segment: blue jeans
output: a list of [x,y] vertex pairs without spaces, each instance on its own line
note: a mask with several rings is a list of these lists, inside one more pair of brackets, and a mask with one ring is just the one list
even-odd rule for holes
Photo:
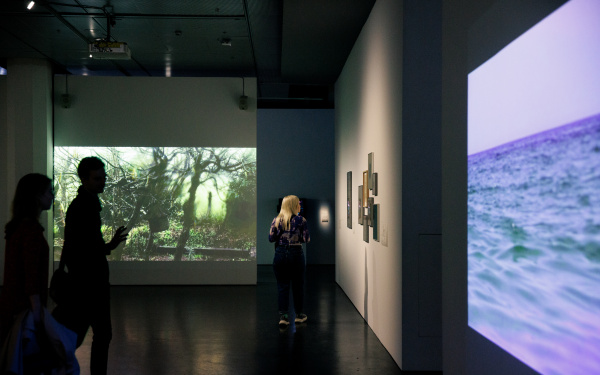
[[304,291],[305,261],[302,246],[277,246],[275,252],[273,267],[277,282],[278,290],[278,305],[280,314],[287,314],[289,310],[289,293],[291,284],[293,296],[295,313],[303,313]]

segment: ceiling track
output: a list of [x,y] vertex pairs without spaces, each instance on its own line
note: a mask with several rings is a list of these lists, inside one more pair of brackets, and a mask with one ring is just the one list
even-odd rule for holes
[[[25,45],[26,45],[36,52],[43,56],[55,66],[64,68],[64,66],[52,58],[48,56],[43,52],[39,50],[35,47],[12,32],[0,26],[1,31],[2,30],[13,37],[17,40],[18,40]],[[1,62],[6,63],[6,59],[3,58]]]
[[91,42],[89,39],[78,30],[70,23],[58,12],[55,10],[49,5],[42,4],[47,10],[67,27],[88,44]]
[[254,72],[257,79],[257,97],[261,96],[260,90],[259,79],[258,69],[256,59],[254,45],[252,35],[252,30],[250,25],[250,21],[248,15],[248,9],[247,0],[242,0],[243,2],[244,10],[247,27],[248,36],[250,44],[252,59],[253,60]]
[[[122,19],[127,18],[139,18],[150,19],[154,18],[161,19],[167,18],[176,19],[203,19],[208,20],[245,19],[249,40],[254,72],[258,84],[259,78],[258,69],[250,22],[248,15],[248,5],[247,0],[242,0],[244,10],[244,14],[236,15],[206,15],[198,14],[194,15],[184,14],[152,14],[130,13],[112,13],[109,17]],[[89,7],[82,5],[83,12],[60,12],[53,8],[52,5],[62,6],[62,4],[48,2],[44,3],[40,3],[49,14],[55,17],[77,36],[87,44],[94,42],[89,39],[67,20],[65,17],[108,17],[106,11],[97,7]],[[129,72],[116,62],[112,61],[113,65],[124,75],[131,76]],[[46,15],[42,12],[18,12],[18,15],[39,16]],[[136,60],[132,59],[149,77],[152,74]],[[261,95],[261,88],[257,83],[257,93],[259,98]],[[94,9],[90,12],[84,11],[87,9]]]
[[[62,14],[53,9],[50,5],[44,4],[43,6],[54,16],[64,24],[68,28],[84,41],[88,44],[92,42],[69,22],[64,18]],[[114,66],[122,73],[126,76],[132,76],[128,71],[115,61],[111,61]],[[150,72],[137,61],[136,59],[132,58],[133,61],[149,76],[151,76]],[[90,13],[80,14],[86,16],[92,15]],[[66,67],[62,66],[64,70],[67,70]],[[108,36],[110,37],[110,31],[108,32]],[[109,31],[110,29],[110,24],[109,26]]]
[[[154,13],[150,14],[136,13],[112,13],[110,17],[117,18],[143,18],[147,19],[158,18],[189,19],[235,19],[245,19],[246,15],[200,15],[178,14],[160,14]],[[106,17],[105,12],[59,12],[55,10],[48,5],[43,5],[53,15],[60,14],[58,15],[70,17],[77,16],[83,17],[96,16]],[[34,16],[44,15],[46,14],[42,12],[8,12],[3,15],[28,16],[36,15]]]

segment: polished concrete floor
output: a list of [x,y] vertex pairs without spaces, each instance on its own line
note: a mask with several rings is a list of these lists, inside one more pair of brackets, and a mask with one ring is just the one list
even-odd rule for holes
[[[109,355],[109,374],[145,375],[184,374],[312,374],[408,374],[400,370],[389,354],[334,280],[334,268],[329,266],[308,266],[307,271],[305,312],[308,316],[307,322],[281,330],[278,326],[276,283],[270,266],[258,266],[258,284],[254,286],[118,286],[112,287],[113,338]],[[91,344],[91,331],[77,353],[83,374],[89,374],[89,356]]]

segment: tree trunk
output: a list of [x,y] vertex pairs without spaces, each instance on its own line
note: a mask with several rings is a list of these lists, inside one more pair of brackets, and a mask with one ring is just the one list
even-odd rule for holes
[[[136,203],[134,210],[131,217],[126,225],[129,230],[133,228],[138,222],[143,204],[143,198],[139,198]],[[120,246],[111,253],[113,260],[121,261],[125,245]]]
[[152,252],[154,239],[154,231],[150,230],[150,232],[147,245],[145,251],[144,257],[145,261],[149,261],[150,253]]
[[199,186],[201,174],[203,169],[200,165],[200,160],[196,160],[194,164],[194,173],[191,180],[191,185],[188,191],[189,197],[183,206],[183,227],[182,232],[178,240],[174,256],[174,261],[181,261],[186,244],[189,238],[189,232],[194,222],[195,214],[195,203],[196,191]]

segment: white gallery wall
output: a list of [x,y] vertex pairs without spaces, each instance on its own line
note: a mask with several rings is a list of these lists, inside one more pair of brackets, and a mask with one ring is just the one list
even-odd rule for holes
[[[256,78],[220,78],[138,77],[94,77],[57,75],[54,82],[55,124],[54,134],[56,146],[76,145],[81,146],[163,146],[256,147]],[[248,110],[239,110],[239,99],[243,92],[248,96]],[[61,97],[68,92],[70,99],[70,108],[63,108]]]
[[[16,183],[21,176],[33,171],[52,175],[53,144],[59,146],[166,146],[256,147],[256,78],[246,78],[244,84],[241,78],[161,78],[139,77],[77,77],[55,76],[53,85],[50,63],[42,60],[15,59],[9,60],[7,76],[0,77],[1,130],[2,148],[0,178],[4,198],[0,206],[2,222],[8,221],[10,202]],[[111,282],[116,285],[123,284],[256,284],[256,261],[244,262],[116,262],[111,262]],[[238,102],[243,89],[249,98],[247,110],[240,110]],[[64,108],[61,98],[68,92],[71,106]],[[47,238],[52,243],[52,233],[46,231]],[[0,254],[4,260],[4,241]],[[53,218],[48,215],[49,229]]]
[[[10,209],[17,182],[25,174],[34,172],[48,175],[52,175],[52,99],[51,95],[52,85],[52,68],[50,62],[39,59],[9,59],[7,68],[11,71],[10,75],[0,76],[0,219],[2,229],[10,218]],[[48,228],[52,228],[52,219],[51,214],[42,213],[40,220],[48,237]],[[1,240],[0,245],[0,280],[3,280],[5,240]]]
[[[256,78],[201,78],[56,76],[54,83],[54,146],[167,147],[233,147],[256,148]],[[127,261],[111,262],[111,281],[112,285],[145,284],[163,285],[176,284],[256,284],[256,259],[248,261],[194,262],[135,262]],[[239,109],[239,98],[244,92],[248,97],[248,110]],[[63,107],[61,97],[68,92],[71,106]]]
[[[441,91],[441,1],[403,1],[379,0],[375,4],[336,84],[336,277],[337,281],[402,370],[441,370],[441,127],[440,123]],[[378,173],[378,193],[373,200],[379,207],[379,242],[373,239],[373,228],[369,228],[369,243],[363,240],[363,226],[358,223],[358,186],[363,185],[362,172],[368,169],[368,153],[373,153],[373,172]],[[346,218],[347,172],[352,172],[352,228],[348,228]]]
[[[401,152],[402,136],[401,120],[402,116],[402,23],[396,21],[402,19],[402,1],[377,1],[374,6],[336,84],[336,145],[336,280],[394,359],[402,367],[402,263],[402,216],[402,156]],[[363,227],[358,224],[358,186],[362,184],[362,172],[368,169],[368,153],[374,153],[373,171],[378,173],[378,194],[373,201],[380,206],[380,242],[373,241],[371,231],[369,244],[363,241]],[[346,227],[347,172],[352,172],[352,230]]]
[[[402,2],[381,2],[376,2],[336,84],[336,144],[336,281],[344,291],[397,363],[402,367],[402,276],[400,270],[402,266],[402,231],[398,229],[402,226],[402,156],[401,152],[402,82],[402,23],[394,21],[402,18]],[[363,171],[368,169],[368,153],[374,153],[373,171],[378,173],[378,194],[374,199],[375,204],[380,204],[380,242],[373,241],[371,230],[369,243],[363,242],[363,226],[358,224],[358,186],[363,185],[362,178]],[[352,172],[351,190],[352,229],[347,228],[347,172]],[[388,45],[395,45],[389,50]]]

